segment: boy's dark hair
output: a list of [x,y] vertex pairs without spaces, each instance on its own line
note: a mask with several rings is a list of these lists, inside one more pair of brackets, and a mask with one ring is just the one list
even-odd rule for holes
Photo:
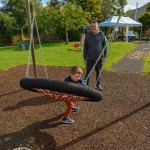
[[71,74],[73,75],[77,73],[79,74],[83,74],[83,70],[79,67],[77,66],[73,66],[70,71]]

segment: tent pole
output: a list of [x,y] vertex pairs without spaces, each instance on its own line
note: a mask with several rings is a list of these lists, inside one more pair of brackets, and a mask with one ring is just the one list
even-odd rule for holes
[[126,29],[126,37],[125,42],[128,42],[128,38],[129,26],[127,24]]
[[109,37],[111,33],[111,26],[109,26]]
[[139,43],[141,43],[142,30],[142,25],[140,29],[140,34]]

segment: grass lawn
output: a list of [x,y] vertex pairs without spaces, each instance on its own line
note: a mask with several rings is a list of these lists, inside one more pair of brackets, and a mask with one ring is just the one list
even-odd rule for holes
[[144,62],[144,67],[143,72],[146,73],[150,74],[150,51],[149,53],[145,59]]
[[[42,46],[43,48],[44,53],[45,61],[46,64],[52,66],[69,66],[78,65],[84,68],[85,67],[82,55],[84,55],[79,50],[74,48],[74,46],[73,46],[75,42],[70,42],[68,45],[64,43],[57,43],[45,44]],[[27,60],[28,52],[27,50],[24,51],[20,49],[16,46],[9,46],[7,47],[0,47],[0,70],[8,69],[9,68],[20,65],[27,64]],[[118,42],[114,42],[116,43],[111,43],[109,47],[108,58],[105,62],[104,67],[105,70],[110,70],[113,64],[114,65],[116,63],[124,56],[136,47],[137,45],[132,43]],[[35,55],[36,53],[36,60],[37,64],[41,64],[42,66],[42,59],[41,52],[38,46],[36,46]]]

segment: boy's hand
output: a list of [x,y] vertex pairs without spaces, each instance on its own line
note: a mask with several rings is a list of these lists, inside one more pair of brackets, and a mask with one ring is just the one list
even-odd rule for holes
[[82,85],[85,87],[89,86],[87,85],[87,81],[85,80],[83,80],[81,84]]

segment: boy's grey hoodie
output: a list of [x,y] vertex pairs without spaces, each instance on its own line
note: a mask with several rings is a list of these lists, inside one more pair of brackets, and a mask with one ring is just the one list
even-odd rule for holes
[[[86,35],[84,46],[83,56],[84,60],[87,60],[96,61],[103,49],[103,48],[106,44],[106,40],[103,32],[101,31],[96,34],[94,34],[90,32]],[[107,57],[107,47],[106,47],[102,56],[103,57]]]

